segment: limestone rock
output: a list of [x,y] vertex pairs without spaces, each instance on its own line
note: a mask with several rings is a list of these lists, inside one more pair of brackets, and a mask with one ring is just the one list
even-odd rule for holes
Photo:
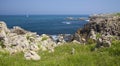
[[37,60],[35,61],[42,59],[40,57],[36,52],[32,51],[27,51],[29,52],[25,52],[24,56],[26,60]]
[[91,29],[90,36],[91,39],[96,40],[96,35],[94,29]]
[[[103,45],[108,44],[106,45],[110,46],[111,40],[112,40],[110,36],[113,36],[118,37],[115,39],[120,40],[120,16],[116,16],[115,14],[110,15],[112,14],[101,14],[99,15],[94,15],[89,17],[90,21],[86,24],[85,24],[83,28],[78,29],[76,33],[74,35],[74,40],[76,40],[82,43],[81,38],[84,38],[87,42],[89,39],[93,39],[94,41],[99,43],[100,42],[98,38],[101,36],[102,35],[109,36],[108,38],[107,36],[107,40],[103,40],[101,41],[105,44]],[[98,35],[99,33],[100,35],[100,36]]]
[[97,46],[97,48],[104,47],[111,47],[111,42],[108,37],[104,36],[103,36],[97,40],[96,48]]
[[80,44],[81,43],[76,40],[71,41],[74,43]]
[[39,47],[37,45],[33,44],[31,45],[30,46],[30,50],[34,51],[38,51],[39,49]]
[[65,43],[66,41],[64,39],[64,35],[63,34],[59,34],[58,37],[57,43],[58,42]]
[[20,34],[24,34],[28,32],[20,27],[16,26],[14,26],[12,30],[11,28],[11,32],[15,33],[19,35]]
[[57,46],[55,42],[51,39],[50,38],[46,40],[41,42],[42,46],[42,48],[41,46],[42,50],[47,50],[45,49],[50,50],[55,49],[53,48]]
[[4,49],[10,53],[11,55],[19,52],[23,52],[25,53],[24,56],[26,59],[27,60],[40,60],[40,56],[39,55],[38,56],[36,52],[40,49],[44,50],[48,50],[50,52],[54,52],[54,48],[57,46],[55,42],[53,40],[49,35],[43,34],[41,36],[34,32],[35,33],[27,31],[17,26],[15,27],[12,28],[14,29],[8,29],[5,23],[6,22],[1,22],[0,20],[0,41],[4,42],[3,43],[2,45],[6,46],[4,47],[0,46],[0,49]]
[[75,54],[75,50],[76,49],[72,48],[71,54]]

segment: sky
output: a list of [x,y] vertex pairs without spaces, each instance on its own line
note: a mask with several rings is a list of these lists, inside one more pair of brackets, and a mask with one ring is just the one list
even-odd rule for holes
[[103,13],[107,13],[120,12],[120,0],[0,0],[0,15],[9,15],[24,14],[90,14]]

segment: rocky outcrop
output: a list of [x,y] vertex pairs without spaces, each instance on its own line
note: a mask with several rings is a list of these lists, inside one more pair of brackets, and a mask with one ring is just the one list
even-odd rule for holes
[[11,28],[11,32],[14,33],[18,34],[19,35],[28,33],[27,32],[27,31],[18,26],[14,26],[12,30]]
[[108,15],[108,17],[103,15],[104,16],[94,16],[90,17],[90,22],[84,25],[85,26],[81,29],[79,29],[81,30],[77,32],[80,32],[82,34],[87,34],[88,36],[91,31],[92,28],[96,33],[106,34],[104,35],[108,34],[116,36],[119,36],[120,38],[120,17],[118,16],[113,16],[109,17]]
[[97,43],[96,46],[97,47],[102,47],[100,46],[107,47],[105,46],[110,47],[111,45],[111,41],[113,37],[118,37],[116,39],[120,40],[120,16],[117,16],[113,14],[108,15],[110,14],[106,15],[108,14],[102,14],[100,15],[96,15],[90,16],[89,20],[90,18],[90,21],[86,24],[85,24],[83,28],[78,29],[76,33],[74,35],[74,40],[76,40],[80,42],[81,43],[83,43],[82,38],[85,39],[86,42],[90,41],[88,40],[91,39],[95,42]]
[[8,29],[5,23],[6,22],[0,21],[0,46],[1,50],[3,50],[8,51],[11,55],[16,53],[21,52],[25,53],[24,56],[26,60],[40,60],[40,57],[37,53],[37,51],[43,51],[47,50],[46,51],[48,50],[50,52],[54,52],[54,47],[58,46],[56,44],[51,37],[45,34],[41,35],[41,36],[35,33],[28,31],[25,30],[19,27],[18,26],[13,28],[14,29]]
[[107,36],[101,36],[101,37],[97,39],[97,41],[96,48],[105,47],[111,47],[111,40],[109,38],[111,37]]

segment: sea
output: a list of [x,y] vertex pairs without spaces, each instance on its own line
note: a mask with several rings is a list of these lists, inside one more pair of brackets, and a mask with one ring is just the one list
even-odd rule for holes
[[[85,23],[86,24],[88,21],[86,20],[78,20],[78,18],[87,18],[90,16],[88,15],[0,15],[0,21],[3,21],[7,24],[8,28],[13,28],[13,26],[19,26],[26,30],[33,32],[38,32],[36,33],[41,35],[42,34],[56,35],[59,34],[74,34],[78,29],[83,27]],[[72,18],[74,19],[67,19],[68,17]]]

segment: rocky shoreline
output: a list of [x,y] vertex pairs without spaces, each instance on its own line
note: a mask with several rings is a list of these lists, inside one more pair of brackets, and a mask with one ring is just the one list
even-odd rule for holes
[[8,52],[11,54],[9,55],[15,54],[19,52],[23,52],[26,60],[39,60],[42,58],[37,54],[39,50],[40,51],[45,51],[54,52],[54,48],[58,46],[62,45],[68,42],[74,42],[72,43],[82,44],[84,45],[90,43],[96,43],[96,47],[94,48],[106,47],[110,47],[111,45],[112,40],[120,40],[120,16],[112,15],[95,15],[88,18],[91,20],[86,24],[85,24],[83,28],[78,29],[74,35],[68,34],[59,34],[56,39],[55,39],[49,35],[44,34],[40,35],[37,35],[39,34],[33,32],[27,31],[17,26],[15,26],[11,29],[8,29],[6,23],[2,21],[0,21],[0,52]]

